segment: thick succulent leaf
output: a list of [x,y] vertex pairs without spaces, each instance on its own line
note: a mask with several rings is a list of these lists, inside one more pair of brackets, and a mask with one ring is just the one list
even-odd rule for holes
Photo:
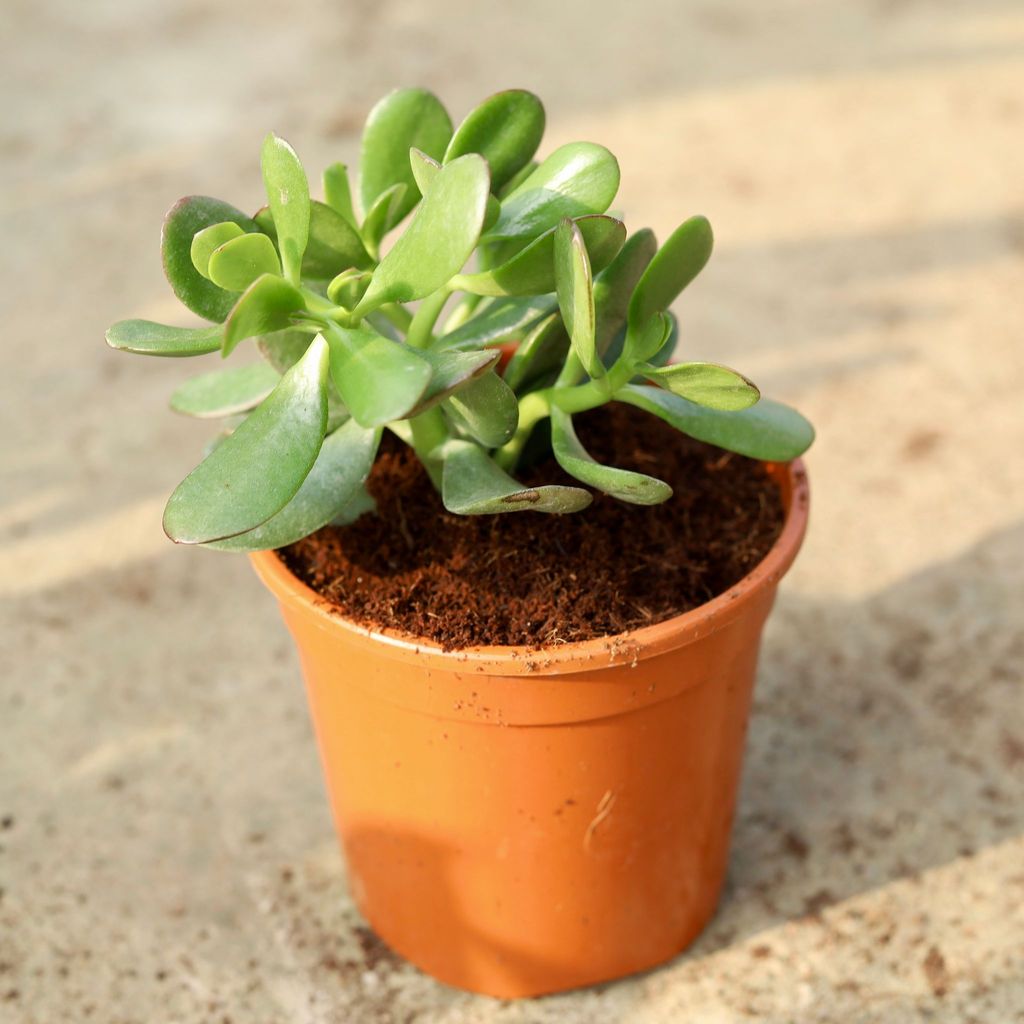
[[105,337],[108,345],[112,348],[133,353],[169,357],[186,357],[206,354],[218,350],[221,346],[224,329],[221,325],[197,328],[185,328],[165,325],[143,319],[130,319],[117,322],[107,329]]
[[580,488],[556,485],[527,488],[499,468],[482,448],[472,442],[450,441],[446,446],[442,480],[442,499],[447,510],[458,515],[489,514],[529,510],[552,513],[568,513],[581,510],[592,502],[592,494]]
[[648,363],[657,366],[663,366],[669,363],[673,357],[678,343],[679,335],[679,327],[678,318],[671,312],[664,314],[669,322],[668,336],[659,351],[649,358]]
[[386,302],[404,302],[424,297],[444,286],[463,266],[473,251],[479,238],[489,193],[488,168],[482,157],[470,154],[445,165],[436,177],[408,227],[381,261],[365,294],[354,312],[358,317]]
[[283,279],[274,275],[266,274],[256,280],[240,297],[225,324],[222,353],[226,357],[242,340],[283,330],[292,326],[292,315],[304,308],[305,301],[301,292]]
[[624,350],[627,359],[633,364],[643,363],[653,359],[663,350],[670,337],[674,320],[666,313],[656,313],[641,325],[629,324],[626,332]]
[[557,306],[554,297],[541,296],[537,297],[507,298],[499,299],[491,303],[457,329],[446,334],[434,344],[437,349],[455,349],[499,343],[519,335],[539,318],[551,312]]
[[563,364],[570,345],[569,339],[559,313],[552,313],[532,328],[513,353],[504,371],[503,378],[507,384],[515,390]]
[[500,356],[500,351],[492,349],[467,352],[422,350],[417,353],[431,365],[432,374],[429,384],[420,401],[408,415],[417,415],[468,385],[494,367]]
[[284,330],[258,337],[256,341],[257,349],[269,365],[282,374],[297,362],[306,351],[315,336],[314,332],[297,328],[289,328]]
[[[494,269],[466,275],[457,275],[452,281],[452,287],[480,295],[489,296],[516,296],[544,294],[555,290],[555,231],[551,230],[532,242],[507,261]],[[615,257],[625,240],[625,227],[621,222],[605,215],[589,215],[575,221],[593,265],[598,270],[606,267]]]
[[[302,260],[302,277],[327,281],[348,268],[364,268],[373,265],[359,234],[342,216],[329,206],[313,199],[310,204],[310,221],[307,245]],[[254,219],[265,234],[277,241],[277,232],[270,209],[265,207],[255,214]]]
[[188,309],[207,320],[219,323],[224,321],[237,300],[237,295],[220,288],[201,275],[193,263],[191,252],[192,242],[197,233],[210,226],[228,221],[237,224],[245,233],[259,230],[252,219],[229,204],[217,199],[201,196],[189,196],[178,201],[166,214],[161,235],[161,249],[164,272],[175,295]]
[[734,370],[718,364],[703,362],[677,363],[663,368],[649,367],[640,369],[643,375],[682,398],[708,408],[729,411],[742,410],[754,405],[760,399],[760,392],[752,382]]
[[556,226],[563,217],[574,217],[605,212],[613,200],[619,186],[619,169],[615,157],[604,147],[591,143],[570,143],[559,148],[546,159],[503,200],[501,215],[486,237],[490,239],[534,238]]
[[389,227],[397,223],[413,208],[420,197],[409,162],[409,151],[413,146],[436,160],[441,160],[453,130],[450,119],[439,100],[427,90],[416,88],[394,90],[377,103],[368,117],[362,138],[360,158],[360,193],[364,210],[369,211],[382,193],[397,184],[405,185],[405,190],[392,212]]
[[354,211],[347,166],[339,161],[328,166],[323,173],[323,186],[325,203],[348,222],[354,228],[358,227]]
[[[410,154],[410,161],[414,176],[421,193],[424,195],[443,166],[437,161],[416,149],[411,149]],[[487,198],[487,203],[482,230],[485,230],[496,221],[500,213],[500,202],[490,193]]]
[[553,453],[560,466],[570,475],[584,483],[625,502],[641,505],[654,505],[665,501],[673,494],[672,489],[667,483],[645,474],[599,464],[589,455],[576,435],[570,415],[554,406],[551,410],[551,440]]
[[261,161],[264,183],[286,278],[294,285],[300,284],[302,258],[308,242],[310,225],[310,198],[308,180],[296,153],[286,141],[269,132],[263,143]]
[[762,399],[747,409],[731,412],[709,409],[691,402],[659,387],[630,384],[616,392],[615,399],[645,409],[692,437],[737,453],[765,461],[786,462],[802,454],[814,440],[814,428],[799,412],[783,404],[767,399]]
[[406,417],[422,398],[430,382],[431,366],[419,353],[408,347],[385,338],[369,327],[348,328],[332,323],[327,329],[326,337],[330,348],[330,367],[332,380],[354,419],[365,427],[373,427]]
[[193,237],[190,248],[190,255],[194,268],[207,280],[211,280],[208,268],[210,259],[215,250],[226,242],[243,235],[243,229],[230,220],[211,225],[201,230]]
[[393,186],[380,195],[367,212],[360,233],[367,251],[377,254],[382,237],[399,221],[397,213],[401,207],[408,188],[405,184],[401,183]]
[[164,528],[169,537],[179,543],[208,543],[249,531],[267,521],[287,504],[298,490],[313,465],[323,441],[327,419],[326,389],[328,362],[327,343],[315,339],[302,359],[283,377],[269,397],[242,422],[174,491],[164,511]]
[[657,243],[652,230],[644,228],[635,233],[627,239],[612,263],[600,272],[593,257],[593,250],[588,246],[596,276],[594,282],[594,296],[597,320],[596,347],[599,354],[603,356],[608,352],[612,341],[626,322],[631,296],[644,271],[657,251]]
[[512,178],[499,188],[495,189],[495,194],[502,200],[512,194],[539,166],[539,162],[535,160],[529,160],[527,164],[512,176]]
[[170,398],[170,408],[177,412],[200,418],[217,418],[229,416],[252,409],[270,394],[281,378],[281,374],[265,363],[260,362],[244,366],[214,371],[188,381],[176,389]]
[[350,268],[338,274],[327,286],[327,295],[329,301],[349,309],[354,308],[364,293],[370,282],[372,275],[370,271],[362,271],[355,268]]
[[498,448],[512,438],[518,424],[519,411],[516,396],[509,386],[494,372],[487,372],[449,397],[443,404],[456,425],[485,446],[491,448]]
[[629,308],[628,319],[631,326],[642,327],[657,313],[664,312],[687,285],[694,279],[710,258],[713,246],[713,234],[708,220],[701,215],[690,218],[680,225],[653,257],[636,286]]
[[478,153],[487,160],[491,170],[492,189],[498,190],[529,162],[539,146],[545,127],[545,111],[540,99],[528,91],[517,89],[509,89],[495,94],[486,99],[468,115],[453,134],[444,156],[445,163],[468,153]]
[[596,349],[596,320],[592,273],[586,245],[579,228],[571,219],[565,218],[555,231],[555,277],[560,309],[573,351],[591,378],[604,375],[605,369]]
[[346,526],[354,522],[364,514],[376,511],[377,503],[364,485],[356,489],[347,503],[330,521],[330,525],[339,526]]
[[281,275],[281,265],[273,242],[265,234],[254,233],[241,235],[222,244],[210,255],[208,263],[208,276],[217,285],[227,290],[238,292],[243,291],[263,274]]
[[412,148],[409,155],[410,165],[417,187],[422,195],[426,192],[441,169],[441,163],[418,149]]
[[365,490],[363,486],[371,470],[382,430],[365,428],[350,420],[326,437],[311,470],[294,496],[279,512],[254,530],[207,545],[219,549],[237,551],[253,551],[279,548],[308,536],[328,523],[344,517],[356,508],[365,509]]

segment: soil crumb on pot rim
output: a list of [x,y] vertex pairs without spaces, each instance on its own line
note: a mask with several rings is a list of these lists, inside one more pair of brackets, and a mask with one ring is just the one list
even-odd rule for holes
[[[574,418],[579,438],[597,461],[658,476],[673,486],[674,496],[660,506],[640,507],[595,494],[594,504],[583,512],[560,516],[528,512],[465,518],[448,513],[413,452],[388,434],[367,484],[378,509],[346,527],[328,527],[280,551],[289,569],[347,618],[369,627],[383,627],[433,641],[446,649],[489,645],[542,647],[609,636],[667,620],[697,607],[732,587],[763,559],[781,532],[784,516],[780,493],[760,463],[687,438],[651,415],[625,405],[616,404]],[[552,460],[520,475],[527,485],[567,480]]]

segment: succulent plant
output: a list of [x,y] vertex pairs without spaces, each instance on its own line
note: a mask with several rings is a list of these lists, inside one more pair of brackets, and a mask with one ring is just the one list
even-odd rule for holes
[[[136,319],[113,324],[106,336],[112,348],[158,356],[230,355],[242,342],[254,343],[263,360],[193,378],[174,393],[170,406],[183,414],[225,421],[206,457],[174,491],[165,509],[164,528],[174,541],[238,550],[272,549],[297,540],[330,522],[347,523],[373,505],[364,489],[385,427],[413,447],[451,513],[578,512],[592,502],[591,488],[632,504],[656,504],[671,496],[670,486],[650,475],[599,464],[584,449],[573,428],[573,415],[616,400],[642,408],[690,436],[754,458],[784,462],[805,451],[814,434],[800,413],[764,398],[742,374],[712,363],[690,362],[665,365],[675,346],[677,323],[668,307],[706,264],[712,250],[712,231],[705,217],[687,219],[660,248],[648,228],[631,235],[608,211],[619,186],[618,162],[605,147],[584,141],[565,145],[536,162],[546,116],[538,97],[517,89],[486,98],[455,130],[441,102],[423,89],[400,89],[381,100],[369,115],[362,138],[357,201],[344,164],[332,164],[323,174],[323,201],[311,199],[307,177],[292,147],[272,133],[262,143],[262,172],[269,203],[251,217],[223,201],[194,195],[179,201],[166,216],[162,236],[163,267],[176,297],[210,326],[174,327]],[[568,475],[586,486],[524,486],[513,477],[532,433],[547,420],[552,455]],[[382,254],[381,242],[407,217],[409,223]],[[499,359],[508,342],[516,343],[511,358]]]

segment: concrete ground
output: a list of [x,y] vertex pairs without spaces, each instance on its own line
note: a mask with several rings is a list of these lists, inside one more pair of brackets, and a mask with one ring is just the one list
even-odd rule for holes
[[[0,1020],[6,1024],[213,1024],[660,1022],[1024,1022],[1024,319],[1024,10],[1018,0],[721,0],[483,4],[460,0],[380,0],[376,3],[6,0],[2,38],[2,397],[0,401]],[[768,628],[726,899],[714,924],[690,952],[647,976],[575,994],[509,1005],[443,988],[379,948],[354,914],[332,832],[292,650],[272,604],[240,558],[171,547],[158,526],[164,498],[197,459],[206,430],[164,411],[164,398],[197,364],[125,357],[103,347],[103,327],[125,315],[182,320],[161,275],[156,246],[161,214],[181,194],[200,192],[259,205],[258,144],[268,127],[288,136],[311,167],[354,156],[360,119],[376,96],[402,82],[432,86],[458,116],[485,93],[514,83],[538,90],[549,104],[549,146],[578,137],[605,142],[622,158],[626,220],[665,233],[687,214],[704,211],[716,226],[718,253],[681,307],[686,352],[740,366],[771,393],[799,404],[821,431],[811,459],[813,530]]]

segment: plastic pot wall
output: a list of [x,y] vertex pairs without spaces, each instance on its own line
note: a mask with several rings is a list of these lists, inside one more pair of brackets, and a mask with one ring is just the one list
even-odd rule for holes
[[787,514],[782,534],[762,563],[730,591],[686,615],[621,636],[538,651],[497,646],[452,652],[360,627],[331,612],[271,551],[251,556],[257,572],[276,597],[299,650],[328,789],[355,900],[371,926],[395,950],[440,980],[465,989],[505,997],[536,995],[591,984],[653,967],[677,955],[697,936],[714,912],[724,878],[761,633],[780,579],[797,554],[807,523],[808,493],[803,466],[798,462],[767,467],[781,487]]

